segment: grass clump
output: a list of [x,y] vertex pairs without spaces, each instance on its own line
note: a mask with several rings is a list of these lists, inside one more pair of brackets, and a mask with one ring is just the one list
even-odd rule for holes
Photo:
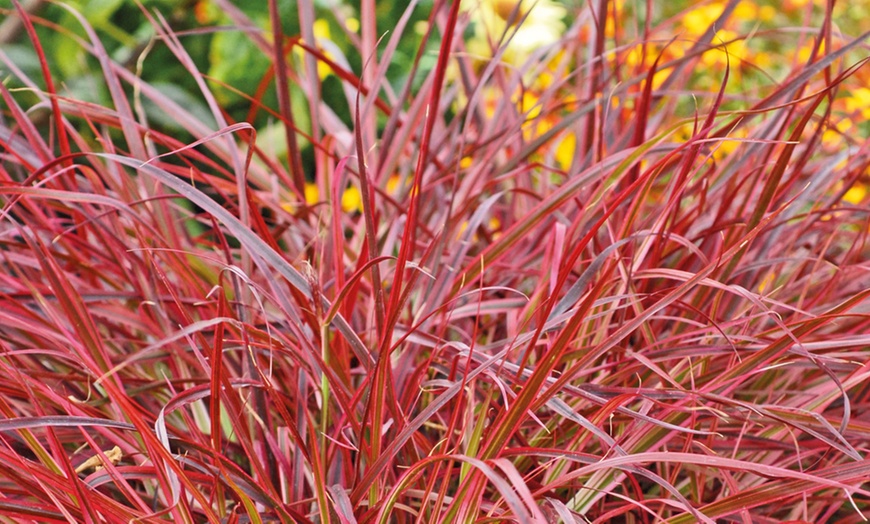
[[[20,24],[9,53],[1,49],[0,178],[0,373],[7,377],[0,400],[0,518],[5,522],[782,522],[857,522],[869,516],[870,330],[867,89],[866,38],[851,24],[856,6],[720,1],[665,9],[648,2],[449,2],[322,7],[319,2],[267,2],[259,11],[216,0],[165,16],[158,4],[140,6],[141,26],[53,5],[42,14],[6,3],[6,20]],[[57,61],[59,48],[82,59],[88,78],[71,83]],[[226,67],[233,50],[257,66],[247,71]],[[85,84],[101,86],[86,97],[75,91]]]

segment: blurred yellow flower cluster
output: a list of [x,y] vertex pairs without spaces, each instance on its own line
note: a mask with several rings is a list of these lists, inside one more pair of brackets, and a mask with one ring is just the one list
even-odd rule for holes
[[[342,192],[340,205],[343,212],[362,212],[363,208],[363,203],[361,194],[359,190],[356,186],[350,185]],[[316,183],[307,182],[305,185],[305,201],[310,206],[316,205],[322,201],[319,188]]]
[[[362,195],[357,186],[350,184],[341,192],[340,199],[340,206],[342,211],[346,213],[363,212],[363,200]],[[312,182],[306,182],[304,189],[304,197],[305,203],[309,206],[314,206],[328,202],[329,195],[321,195],[319,184]],[[385,192],[392,197],[398,197],[403,187],[402,181],[398,175],[393,175],[386,180],[385,188]],[[294,212],[299,206],[299,202],[288,202],[282,206],[287,212]]]
[[[362,212],[363,208],[361,193],[357,187],[350,185],[341,193],[340,202],[341,210],[346,213],[357,212]],[[304,197],[305,203],[309,206],[315,206],[326,201],[321,197],[320,190],[317,184],[312,182],[306,182],[304,188]],[[290,213],[295,213],[301,206],[300,202],[294,201],[289,201],[282,204],[281,208]]]
[[[699,87],[716,88],[721,80],[721,74],[728,66],[732,84],[740,82],[744,62],[750,62],[757,67],[764,68],[770,64],[765,53],[753,53],[746,41],[745,26],[772,21],[777,13],[773,7],[748,0],[741,0],[734,8],[730,15],[723,19],[726,2],[717,0],[709,2],[689,3],[689,7],[676,17],[679,24],[678,33],[653,32],[649,41],[628,47],[614,58],[621,64],[636,70],[641,74],[645,73],[652,62],[660,55],[659,65],[684,57],[711,27],[716,31],[709,43],[710,48],[701,54],[700,61],[705,67],[700,69],[707,78],[702,78]],[[653,89],[660,89],[670,73],[666,68],[656,73],[653,80]],[[619,29],[614,25],[614,36],[624,38]]]
[[462,9],[467,12],[473,28],[473,36],[467,40],[468,52],[481,57],[491,57],[502,44],[505,48],[501,59],[511,64],[519,65],[525,62],[532,53],[543,47],[558,42],[566,30],[564,19],[567,13],[565,6],[555,0],[463,0]]
[[[529,84],[515,91],[511,97],[516,112],[528,122],[523,127],[524,140],[530,141],[548,131],[559,119],[558,113],[550,109],[544,110],[539,99],[541,94],[564,75],[564,71],[557,71],[566,59],[561,53],[546,48],[561,40],[567,28],[565,21],[567,10],[563,3],[553,0],[463,0],[462,9],[467,14],[471,29],[471,34],[466,43],[470,56],[486,61],[500,52],[500,61],[510,67],[522,68],[527,63],[540,64],[541,56],[534,53],[550,51],[542,66],[537,67],[526,76]],[[554,141],[547,149],[561,169],[567,169],[573,160],[575,139],[569,132]],[[499,89],[487,87],[483,92],[484,113],[492,118],[497,106],[504,94]],[[569,104],[577,97],[566,94],[556,102],[562,105]]]
[[[532,90],[527,90],[517,96],[517,102],[518,110],[524,114],[526,122],[522,129],[525,141],[531,141],[549,131],[561,120],[564,112],[576,106],[576,97],[568,93],[559,100],[560,108],[544,108],[538,94]],[[567,132],[552,141],[553,145],[544,151],[552,154],[558,168],[566,170],[572,165],[577,141],[573,133]]]

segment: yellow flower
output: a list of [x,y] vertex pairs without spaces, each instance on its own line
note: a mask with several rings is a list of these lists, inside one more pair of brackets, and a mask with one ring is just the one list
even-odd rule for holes
[[743,21],[751,21],[756,19],[759,14],[759,9],[755,3],[745,0],[741,0],[737,5],[731,15],[733,19]]
[[770,68],[774,63],[772,59],[771,54],[766,52],[758,52],[753,56],[752,63],[757,67],[763,70]]
[[726,30],[718,30],[711,43],[717,47],[707,52],[702,56],[702,60],[705,64],[710,66],[717,65],[723,66],[730,64],[732,73],[738,73],[740,60],[746,56],[746,48],[744,40],[738,39],[738,35],[732,31]]
[[319,189],[317,185],[313,183],[306,182],[304,188],[304,196],[305,200],[308,205],[316,205],[319,201]]
[[762,21],[767,22],[771,22],[775,18],[777,11],[773,6],[765,5],[767,6],[763,6],[759,9],[758,16]]
[[331,39],[331,34],[328,21],[322,18],[318,18],[313,24],[313,30],[314,36],[318,39]]
[[[321,45],[321,42],[331,42],[331,33],[328,21],[322,18],[318,18],[314,23],[312,27],[315,41],[314,45],[320,48],[323,55],[331,60],[335,61],[335,55]],[[323,62],[318,60],[317,63],[317,74],[321,81],[329,75],[333,73],[332,68]],[[293,46],[293,53],[299,61],[304,60],[306,53],[300,46]],[[347,26],[351,26],[350,21]]]
[[492,42],[497,42],[505,33],[509,39],[503,57],[506,62],[518,65],[524,62],[532,52],[558,41],[566,30],[566,26],[563,20],[567,13],[565,7],[555,0],[463,0],[463,8],[467,10],[474,25],[474,35],[468,42],[469,52],[483,56],[492,56]]
[[695,127],[694,124],[688,123],[679,127],[674,133],[674,141],[677,143],[684,143],[691,139],[694,134]]
[[524,138],[529,141],[549,131],[555,123],[554,119],[548,115],[542,115],[542,107],[538,96],[530,90],[526,90],[519,96],[516,102],[517,111],[524,116],[525,122],[523,126]]
[[385,187],[386,192],[394,196],[398,194],[400,188],[401,178],[397,175],[393,175],[388,178],[386,185],[386,189]]
[[825,0],[786,0],[781,6],[784,10],[789,11],[806,7],[810,3],[820,7],[825,5]]
[[714,147],[716,147],[713,156],[715,160],[720,161],[726,158],[738,148],[744,142],[741,140],[748,136],[746,128],[741,127],[734,130],[731,135],[720,142],[717,142]]
[[[810,40],[800,47],[797,52],[797,59],[800,63],[804,63],[808,62],[813,50],[815,43],[814,41]],[[825,54],[825,44],[822,40],[819,50],[816,55],[817,59]]]
[[[492,217],[488,220],[487,224],[493,239],[498,239],[501,235],[501,221],[496,217]],[[456,240],[461,240],[468,229],[469,225],[469,221],[463,221],[460,225],[456,235]],[[475,231],[472,235],[471,241],[476,242],[481,240]]]
[[560,141],[556,147],[555,154],[555,159],[560,168],[567,171],[571,166],[574,159],[576,146],[576,137],[574,133],[567,133]]
[[658,90],[670,75],[671,71],[668,69],[662,69],[661,65],[666,62],[681,57],[685,54],[684,41],[675,41],[663,50],[656,46],[648,44],[646,47],[640,44],[630,49],[624,58],[624,63],[628,68],[637,70],[645,77],[649,68],[655,60],[659,53],[663,53],[659,63],[659,67],[653,76],[653,90]]
[[852,129],[853,123],[851,119],[847,118],[842,118],[839,122],[827,128],[822,135],[822,143],[827,146],[834,147],[842,145],[842,135]]
[[345,19],[345,26],[347,30],[353,33],[357,33],[360,28],[360,23],[358,19],[353,17],[349,17]]
[[865,119],[870,119],[870,88],[862,87],[851,90],[850,97],[845,99],[845,108],[848,113],[860,112],[861,116]]
[[[358,211],[362,213],[362,200],[360,191],[354,186],[348,186],[342,194],[340,204],[343,211],[347,213]],[[304,197],[306,205],[313,206],[321,202],[320,192],[316,183],[306,182],[304,188]],[[299,205],[295,202],[283,203],[281,207],[285,210],[292,213],[297,210]]]
[[690,36],[700,36],[719,18],[724,11],[724,5],[720,2],[713,2],[698,7],[687,12],[682,19],[682,25]]
[[354,186],[349,186],[343,193],[341,199],[341,207],[343,211],[348,213],[354,211],[363,212],[363,203],[360,191]]
[[863,184],[858,183],[849,188],[845,194],[843,195],[842,200],[851,204],[856,205],[860,204],[864,201],[867,194],[867,186]]
[[516,11],[519,4],[521,3],[514,0],[492,0],[491,4],[494,12],[504,21],[508,21],[511,15]]
[[[320,202],[319,189],[315,183],[309,182],[305,182],[304,191],[304,202],[309,206],[314,206]],[[293,199],[281,203],[281,208],[288,213],[296,213],[304,205],[293,197],[290,197]],[[288,194],[293,195],[293,192]]]

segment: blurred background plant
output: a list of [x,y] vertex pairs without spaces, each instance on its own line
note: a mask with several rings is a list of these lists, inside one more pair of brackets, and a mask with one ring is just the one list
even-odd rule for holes
[[[711,49],[700,54],[700,64],[686,78],[685,89],[711,96],[718,90],[724,70],[730,66],[725,110],[744,109],[771,91],[797,65],[825,53],[825,41],[815,52],[815,29],[824,21],[824,0],[791,0],[780,2],[740,0],[722,18],[727,2],[650,2],[620,0],[606,3],[605,41],[607,66],[616,79],[640,78],[658,58],[652,89],[660,90],[673,71],[671,65],[686,55],[712,27]],[[83,15],[98,34],[110,57],[205,121],[210,113],[193,79],[164,46],[155,45],[154,26],[140,9],[158,10],[182,39],[191,58],[209,80],[216,98],[231,120],[254,123],[261,141],[278,158],[287,156],[283,128],[269,111],[278,111],[277,97],[269,86],[274,74],[270,57],[262,52],[250,31],[270,32],[268,2],[234,3],[217,0],[146,0],[139,4],[126,0],[63,2]],[[552,45],[563,40],[571,23],[576,34],[567,35],[590,48],[588,25],[576,23],[595,12],[577,1],[464,0],[462,9],[466,19],[465,50],[478,68],[496,56],[502,66],[525,70],[524,82],[511,97],[519,110],[534,120],[541,109],[539,93],[569,75],[579,60]],[[52,71],[70,98],[104,104],[111,100],[96,59],[74,40],[87,36],[68,9],[44,0],[31,0],[23,5],[54,26],[37,28]],[[363,62],[374,58],[360,54],[360,4],[331,0],[313,2],[309,28],[302,32],[298,10],[293,2],[277,2],[283,34],[307,36],[325,57],[359,76]],[[434,66],[438,46],[429,41],[416,61],[415,57],[427,29],[427,14],[435,2],[422,0],[407,15],[382,87],[399,93],[415,68],[420,79]],[[870,75],[863,67],[845,89],[839,89],[826,141],[850,131],[865,139],[870,131]],[[870,13],[870,1],[836,2],[831,15],[834,30],[829,43],[834,50],[861,31]],[[353,118],[342,80],[324,61],[315,61],[322,101],[350,130]],[[0,34],[5,51],[29,77],[38,79],[39,61],[31,46],[22,37],[18,17],[7,17]],[[305,92],[293,81],[289,86],[304,159],[310,170],[314,153],[306,138],[313,132]],[[373,3],[378,37],[387,38],[405,12],[407,3],[387,0]],[[192,139],[175,119],[144,100],[147,112],[154,126],[178,135],[180,141]],[[555,148],[558,165],[565,170],[574,153],[575,134],[567,133]],[[310,74],[303,48],[295,46],[292,67],[300,78]],[[677,97],[674,119],[693,115],[696,106],[690,97]],[[491,116],[500,95],[499,89],[486,85],[482,102]],[[555,98],[569,111],[577,94],[563,88]],[[525,131],[528,140],[549,130],[546,123]],[[737,141],[723,141],[717,150],[720,157],[730,153]],[[634,110],[631,97],[623,102],[613,100],[622,110]],[[0,8],[9,13],[11,0],[0,0]],[[243,19],[252,25],[246,28],[235,25]],[[8,79],[10,87],[19,87],[14,77]],[[691,131],[691,126],[679,131],[686,137]],[[451,64],[451,74],[458,75],[455,64]]]

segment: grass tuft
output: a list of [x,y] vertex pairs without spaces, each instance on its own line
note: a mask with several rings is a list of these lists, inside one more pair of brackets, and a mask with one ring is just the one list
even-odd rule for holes
[[0,441],[0,522],[526,522],[860,522],[870,517],[870,288],[870,189],[868,46],[852,5],[718,1],[701,3],[508,1],[336,3],[268,1],[260,10],[222,0],[190,2],[187,10],[121,3],[105,13],[59,5],[37,6],[11,1],[0,26],[0,297]]

